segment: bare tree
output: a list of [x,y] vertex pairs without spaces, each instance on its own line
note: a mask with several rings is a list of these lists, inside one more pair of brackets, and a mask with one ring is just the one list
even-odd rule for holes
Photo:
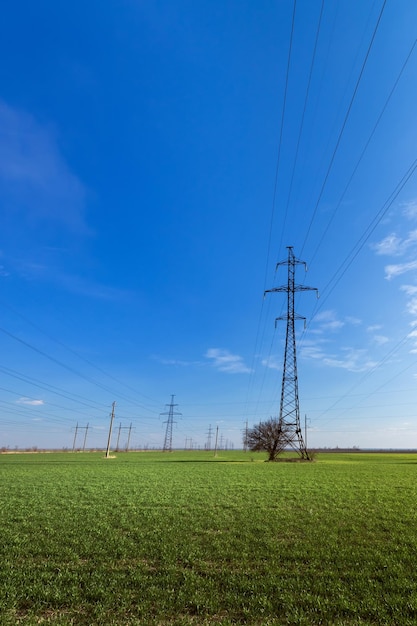
[[285,428],[279,420],[271,417],[268,421],[262,422],[247,430],[244,436],[244,443],[247,448],[252,451],[266,451],[268,454],[268,461],[276,461],[279,454],[284,450],[286,443]]

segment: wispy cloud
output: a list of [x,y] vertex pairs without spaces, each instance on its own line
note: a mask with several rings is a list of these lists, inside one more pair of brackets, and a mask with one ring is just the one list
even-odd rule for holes
[[376,325],[371,325],[367,327],[367,331],[371,337],[372,342],[377,345],[381,346],[389,342],[389,338],[384,335],[380,332],[378,332],[382,330],[382,326],[378,324],[374,324]]
[[319,325],[319,329],[321,332],[328,331],[335,331],[341,329],[346,323],[338,318],[334,310],[327,310],[319,313],[315,316],[315,322]]
[[251,369],[245,365],[242,357],[231,353],[227,350],[218,348],[209,348],[205,354],[205,357],[210,360],[214,368],[220,371],[232,374],[239,373],[250,373]]
[[371,369],[377,365],[377,361],[370,359],[365,349],[356,349],[348,347],[349,348],[342,348],[342,354],[338,356],[326,356],[323,360],[324,364],[331,367],[345,369],[352,372],[364,372]]
[[276,357],[270,357],[267,359],[262,359],[261,362],[262,365],[270,369],[282,371],[282,358],[280,362]]
[[57,264],[45,262],[36,262],[22,258],[14,259],[10,257],[9,264],[15,274],[29,281],[37,281],[50,283],[59,288],[74,294],[96,299],[101,300],[125,300],[130,298],[134,295],[131,291],[112,286],[101,284],[91,279],[79,275],[66,272],[60,269]]
[[399,288],[405,292],[408,297],[408,300],[406,306],[407,312],[412,315],[417,315],[417,286],[413,285],[407,285],[403,285]]
[[403,214],[410,219],[416,220],[417,216],[417,200],[413,200],[402,204]]
[[328,346],[328,342],[320,340],[318,341],[304,341],[300,350],[300,356],[305,359],[309,359],[317,361],[320,365],[332,368],[343,369],[353,372],[363,372],[367,371],[375,366],[377,362],[369,357],[367,349],[358,349],[350,347],[343,347],[336,353],[329,351]]
[[401,246],[402,241],[396,234],[392,233],[380,241],[381,242],[376,243],[371,246],[377,255],[391,255],[396,256],[403,253]]
[[73,230],[86,231],[84,213],[86,189],[79,179],[70,169],[59,148],[56,133],[51,126],[42,125],[26,112],[13,108],[0,99],[0,196],[4,209],[10,218],[24,218],[32,224],[36,222],[53,221]]
[[[417,246],[417,228],[409,229],[407,235],[402,237],[396,233],[392,233],[371,247],[378,255],[384,255],[396,257],[403,256],[403,262],[389,264],[384,266],[385,279],[389,281],[396,278],[407,274],[408,283],[400,286],[400,290],[404,292],[406,296],[406,302],[405,306],[408,314],[415,316],[417,315],[417,285],[412,284],[414,278],[417,280],[417,262],[416,258]],[[417,218],[417,200],[412,200],[400,206],[405,217],[415,222]],[[381,344],[388,340],[384,336],[376,334],[374,339]]]
[[372,339],[374,342],[375,343],[380,346],[384,345],[389,342],[389,338],[383,335],[382,335],[377,334],[373,335]]
[[15,402],[18,404],[20,404],[34,406],[39,406],[44,405],[44,401],[40,399],[33,399],[25,397],[22,397]]
[[202,366],[204,363],[201,361],[184,360],[184,359],[169,358],[161,357],[157,355],[152,355],[152,359],[162,364],[162,365],[179,367]]
[[406,273],[417,269],[417,260],[407,262],[398,264],[387,265],[385,268],[385,278],[390,281],[391,279]]
[[322,346],[323,341],[317,342],[310,340],[304,340],[300,347],[300,356],[303,358],[323,361],[326,357],[326,354]]

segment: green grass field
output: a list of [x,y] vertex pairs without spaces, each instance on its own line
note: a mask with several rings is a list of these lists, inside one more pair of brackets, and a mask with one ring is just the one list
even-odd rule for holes
[[417,454],[320,454],[314,463],[263,463],[265,455],[239,452],[222,453],[216,458],[209,452],[119,453],[115,459],[104,459],[102,453],[22,454],[0,455],[0,533],[2,548],[0,575],[0,624],[167,625],[194,624],[312,625],[417,624]]

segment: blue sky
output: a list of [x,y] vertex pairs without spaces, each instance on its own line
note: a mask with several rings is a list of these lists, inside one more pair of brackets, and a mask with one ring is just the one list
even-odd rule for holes
[[59,3],[48,1],[10,3],[4,8],[0,28],[0,216],[0,446],[71,448],[76,425],[89,426],[87,446],[106,446],[111,404],[116,401],[115,432],[122,425],[121,446],[132,423],[132,446],[162,446],[165,432],[164,415],[173,393],[178,406],[173,445],[205,446],[210,425],[228,446],[240,447],[242,428],[279,413],[285,325],[273,323],[285,306],[285,295],[262,293],[286,282],[285,267],[275,272],[276,262],[286,260],[289,245],[309,269],[297,268],[297,282],[318,288],[321,298],[307,292],[296,297],[296,311],[307,318],[307,326],[297,323],[299,392],[302,423],[307,422],[309,446],[417,447],[417,178],[416,174],[417,6],[412,0],[339,2],[300,0],[295,4],[286,0],[247,2],[136,1]]

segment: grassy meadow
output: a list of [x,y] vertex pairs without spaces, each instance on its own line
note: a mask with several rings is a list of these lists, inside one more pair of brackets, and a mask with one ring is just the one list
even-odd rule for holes
[[165,625],[251,624],[256,625],[417,625],[417,455],[393,453],[319,454],[314,463],[265,463],[263,454],[222,451],[216,459],[211,452],[129,452],[106,460],[102,453],[0,454],[0,526],[1,548],[0,589],[0,624]]

